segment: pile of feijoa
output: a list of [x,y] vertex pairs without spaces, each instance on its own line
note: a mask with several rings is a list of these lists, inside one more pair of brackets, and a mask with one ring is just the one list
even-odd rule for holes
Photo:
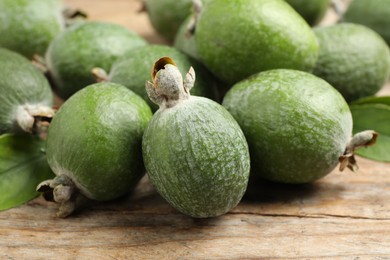
[[[165,46],[149,42],[136,32],[121,25],[79,17],[59,0],[0,0],[0,134],[23,140],[27,137],[44,143],[45,160],[53,173],[53,178],[32,183],[46,200],[59,203],[58,217],[66,217],[82,206],[85,201],[110,201],[128,194],[136,187],[144,174],[162,197],[178,211],[195,218],[217,217],[228,212],[240,203],[253,176],[275,182],[294,184],[314,182],[332,172],[336,167],[357,170],[354,149],[374,144],[378,135],[375,129],[356,133],[349,104],[360,98],[373,95],[385,85],[390,76],[390,50],[383,36],[384,24],[371,29],[365,25],[374,25],[375,11],[390,10],[389,2],[381,1],[382,8],[374,8],[368,1],[355,0],[353,7],[340,22],[327,26],[318,25],[330,7],[330,0],[192,0],[144,0],[143,4],[153,27],[168,42]],[[365,23],[355,24],[366,5],[373,17]],[[0,188],[5,175],[0,171]]]

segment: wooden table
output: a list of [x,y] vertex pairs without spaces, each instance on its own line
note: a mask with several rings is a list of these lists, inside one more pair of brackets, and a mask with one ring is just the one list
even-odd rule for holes
[[[249,189],[242,202],[226,215],[211,219],[193,219],[181,214],[168,205],[155,191],[145,177],[133,195],[110,203],[98,203],[67,219],[59,219],[55,217],[56,205],[45,201],[40,197],[22,206],[0,213],[0,259],[192,259],[229,259],[233,258],[296,259],[390,259],[390,164],[375,162],[358,157],[360,168],[359,173],[345,172],[341,173],[336,170],[315,184],[292,186],[267,183],[257,183]],[[88,11],[92,19],[106,20],[122,24],[138,32],[150,41],[164,43],[155,33],[148,22],[146,15],[137,13],[140,3],[130,0],[100,1],[67,0],[71,6],[80,7]],[[390,93],[388,85],[381,93],[386,94]]]

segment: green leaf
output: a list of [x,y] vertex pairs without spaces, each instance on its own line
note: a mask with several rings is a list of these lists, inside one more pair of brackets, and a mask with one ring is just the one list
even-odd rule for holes
[[45,142],[36,137],[28,135],[18,135],[7,134],[0,136],[0,210],[8,209],[22,204],[30,200],[39,194],[36,190],[36,186],[42,181],[53,177],[53,174],[47,163],[44,150]]
[[390,106],[390,96],[381,96],[377,97],[375,96],[371,96],[369,97],[365,97],[355,101],[349,104],[351,105],[355,105],[370,104],[381,104]]
[[355,104],[350,106],[353,118],[354,126],[353,130],[354,134],[365,130],[374,130],[379,133],[378,139],[376,144],[367,148],[363,148],[356,150],[356,154],[373,160],[385,162],[390,162],[390,106],[382,103],[375,103],[367,102],[369,103],[358,104],[360,105]]

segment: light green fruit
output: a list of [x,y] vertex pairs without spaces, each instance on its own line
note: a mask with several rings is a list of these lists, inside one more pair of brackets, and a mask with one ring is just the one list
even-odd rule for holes
[[64,217],[72,213],[77,205],[79,194],[93,200],[105,201],[117,198],[126,194],[132,190],[144,173],[141,147],[142,135],[152,115],[151,110],[144,100],[123,86],[112,83],[98,83],[86,87],[75,94],[62,105],[50,124],[47,140],[47,157],[50,167],[57,176],[55,179],[41,183],[37,190],[52,194],[54,201],[62,204],[58,215]]
[[339,158],[343,156],[352,134],[352,117],[348,106],[344,99],[333,87],[323,80],[309,73],[291,70],[279,69],[260,73],[238,83],[231,88],[224,98],[223,105],[233,116],[237,120],[247,139],[251,156],[252,175],[273,181],[287,183],[307,183],[322,178],[333,170],[339,162]]
[[318,27],[314,30],[320,44],[320,48],[319,57],[313,73],[327,81],[341,93],[348,102],[367,96],[375,94],[386,82],[389,77],[390,71],[390,51],[384,40],[375,32],[367,27],[355,24],[342,23],[336,25],[325,27]]
[[96,80],[91,71],[96,67],[101,67],[108,72],[114,62],[128,51],[135,48],[146,45],[146,41],[137,34],[119,25],[103,22],[88,21],[76,24],[68,28],[58,35],[50,45],[46,57],[46,62],[51,76],[55,85],[57,94],[64,99],[68,98],[83,87],[96,82]]
[[330,4],[331,0],[285,0],[312,26],[318,24],[323,18]]
[[343,21],[345,22],[361,24],[366,26],[372,29],[378,33],[384,38],[388,45],[390,45],[390,18],[390,1],[386,0],[353,0],[347,9],[343,16]]
[[0,47],[7,48],[22,54],[29,59],[33,58],[34,53],[43,56],[49,44],[54,38],[58,34],[63,30],[65,22],[62,13],[63,6],[61,0],[0,0]]
[[143,0],[151,23],[155,30],[164,37],[169,40],[173,40],[175,35],[181,24],[185,19],[191,12],[192,6],[192,0]]
[[197,80],[192,91],[194,95],[208,97],[212,99],[216,99],[215,81],[212,75],[205,69],[203,65],[187,55],[172,47],[160,45],[147,45],[133,50],[129,52],[116,62],[113,65],[108,77],[109,81],[121,84],[132,90],[146,100],[147,102],[154,111],[159,107],[150,100],[145,89],[145,82],[151,79],[150,69],[159,58],[164,56],[168,56],[175,60],[181,73],[186,73],[192,65],[197,71]]
[[218,216],[227,212],[238,204],[246,189],[249,176],[249,153],[245,138],[239,126],[227,110],[217,103],[206,98],[194,96],[190,96],[189,91],[195,79],[195,74],[193,70],[189,71],[184,80],[176,66],[169,62],[159,60],[154,68],[153,83],[148,82],[146,87],[152,100],[161,106],[154,115],[145,131],[143,138],[143,156],[148,174],[151,181],[161,195],[174,207],[184,214],[194,217],[201,218]]
[[195,34],[197,51],[202,61],[210,71],[223,80],[231,84],[243,79],[255,73],[266,70],[278,68],[286,68],[309,71],[314,67],[318,53],[318,44],[315,36],[308,24],[289,4],[282,0],[213,0],[204,5],[197,19]]
[[6,49],[0,48],[0,127],[0,134],[11,132],[35,132],[39,118],[44,117],[51,118],[55,112],[51,109],[53,101],[53,97],[49,83],[42,73],[32,65],[32,63],[23,56],[15,52]]

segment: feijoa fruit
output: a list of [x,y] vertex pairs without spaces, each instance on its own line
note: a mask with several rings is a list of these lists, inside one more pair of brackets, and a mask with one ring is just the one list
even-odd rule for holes
[[228,83],[232,84],[260,71],[279,68],[284,68],[311,71],[317,59],[318,51],[318,44],[315,36],[307,22],[287,3],[283,0],[215,0],[205,2],[196,19],[195,31],[196,45],[199,56],[208,69],[217,76]]
[[145,45],[146,41],[140,36],[132,31],[119,25],[103,22],[90,21],[73,24],[61,33],[52,41],[46,54],[46,61],[49,72],[53,80],[57,94],[65,100],[80,89],[96,82],[95,78],[91,72],[94,67],[101,67],[108,72],[114,62],[128,51],[134,48]]
[[0,0],[0,47],[6,48],[22,54],[30,60],[34,54],[44,55],[47,48],[51,41],[64,29],[65,21],[62,14],[63,8],[62,1],[58,0]]
[[383,87],[389,78],[390,72],[390,51],[388,46],[384,40],[374,31],[365,26],[356,24],[344,23],[334,25],[314,28],[314,31],[319,41],[320,45],[319,57],[313,72],[316,75],[324,79],[328,82],[340,92],[348,102],[364,97],[373,95]]
[[355,168],[353,152],[356,147],[373,143],[377,135],[370,131],[363,133],[364,139],[359,135],[352,139],[352,117],[348,105],[340,93],[325,81],[309,73],[295,70],[277,69],[256,74],[234,85],[228,92],[224,98],[223,105],[234,117],[241,127],[247,139],[250,150],[253,176],[257,176],[273,181],[287,183],[306,183],[314,181],[323,177],[332,171],[341,160],[341,168],[348,167]]
[[46,197],[62,204],[57,215],[64,217],[72,213],[80,199],[85,197],[94,200],[105,201],[117,198],[124,195],[132,190],[144,173],[141,146],[143,132],[152,115],[150,108],[143,99],[123,86],[112,83],[96,83],[79,91],[63,104],[52,121],[48,131],[46,152],[49,165],[56,175],[54,179],[43,182],[38,186],[38,190],[44,192]]
[[190,96],[189,91],[194,84],[195,73],[192,67],[183,80],[182,75],[171,59],[166,57],[157,61],[153,69],[153,83],[147,82],[146,86],[149,96],[160,108],[156,111],[144,133],[142,147],[145,164],[149,178],[160,194],[175,208],[189,216],[201,218],[218,216],[227,212],[239,203],[247,187],[250,167],[248,147],[244,136],[238,124],[225,108],[213,101],[204,97]]
[[0,134],[8,132],[32,132],[39,131],[39,124],[48,120],[55,114],[52,108],[53,102],[53,95],[49,83],[43,74],[27,59],[18,53],[6,49],[0,48],[0,128]]

